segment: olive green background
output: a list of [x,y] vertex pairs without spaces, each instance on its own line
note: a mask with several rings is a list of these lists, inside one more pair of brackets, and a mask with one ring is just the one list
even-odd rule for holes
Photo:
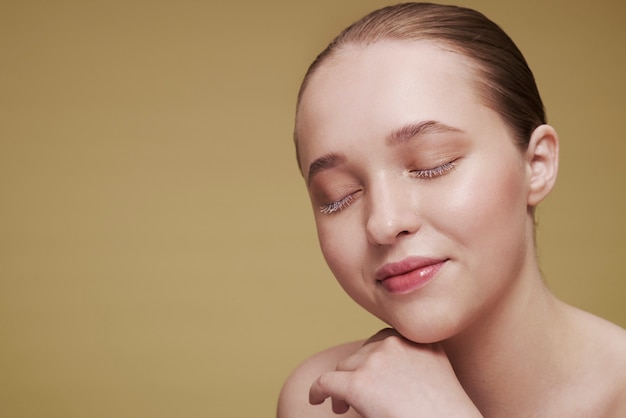
[[[3,0],[0,9],[0,417],[272,417],[277,395],[286,374],[304,357],[328,345],[371,335],[381,326],[344,296],[324,265],[318,249],[308,199],[294,159],[291,137],[294,101],[299,82],[309,62],[342,27],[386,1],[239,1],[17,1]],[[624,120],[626,116],[626,8],[621,1],[475,1],[458,2],[481,10],[503,26],[518,43],[534,69],[553,125],[561,132],[562,160],[558,187],[538,212],[541,261],[549,285],[564,299],[626,327],[626,187]]]

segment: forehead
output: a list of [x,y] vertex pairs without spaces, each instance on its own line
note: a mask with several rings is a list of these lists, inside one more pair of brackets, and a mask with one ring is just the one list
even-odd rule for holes
[[301,162],[306,165],[306,157],[320,147],[327,147],[328,143],[356,136],[373,135],[382,137],[403,124],[416,122],[420,119],[445,120],[450,123],[480,103],[473,81],[476,73],[469,59],[437,43],[419,40],[415,41],[383,41],[368,45],[349,45],[337,51],[312,74],[302,95],[296,120],[296,131]]

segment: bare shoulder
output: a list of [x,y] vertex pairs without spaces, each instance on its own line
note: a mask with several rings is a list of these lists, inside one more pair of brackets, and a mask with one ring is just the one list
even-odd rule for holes
[[[312,356],[296,367],[284,384],[280,394],[278,405],[278,418],[312,418],[337,417],[332,412],[329,400],[322,405],[316,406],[309,404],[309,389],[314,381],[324,372],[335,370],[337,363],[354,353],[363,345],[363,341],[358,341],[329,348]],[[359,417],[352,410],[342,417]]]
[[606,417],[626,417],[626,330],[611,323],[608,327],[607,360],[605,365],[611,390],[609,392],[610,395],[607,400],[607,405],[610,405],[609,412]]
[[603,411],[596,416],[613,417],[626,417],[626,330],[617,325],[600,318],[591,315],[586,319],[587,340],[592,341],[589,361],[592,366],[588,381],[597,391],[597,398],[600,404],[604,405]]

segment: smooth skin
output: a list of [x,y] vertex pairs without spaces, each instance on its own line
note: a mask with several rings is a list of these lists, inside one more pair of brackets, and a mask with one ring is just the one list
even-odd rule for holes
[[[534,130],[527,149],[520,150],[498,112],[484,105],[473,82],[476,76],[470,60],[431,41],[381,41],[373,44],[342,49],[315,72],[301,100],[296,123],[300,161],[313,206],[320,244],[327,263],[344,290],[364,308],[391,326],[368,340],[331,348],[302,363],[285,384],[279,402],[278,417],[331,417],[340,412],[353,417],[611,417],[626,416],[626,330],[560,302],[546,287],[537,264],[534,240],[534,208],[552,191],[558,170],[558,136],[553,128],[545,124]],[[416,257],[436,263],[435,275],[400,290],[385,285],[377,275],[383,267]]]

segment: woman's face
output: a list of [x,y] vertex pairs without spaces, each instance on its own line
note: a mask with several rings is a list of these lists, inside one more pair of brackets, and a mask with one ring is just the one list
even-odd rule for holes
[[458,334],[484,315],[495,312],[504,303],[512,303],[521,277],[534,267],[532,216],[528,209],[529,168],[524,155],[517,147],[499,115],[482,104],[472,82],[473,75],[466,58],[426,41],[387,41],[343,50],[325,62],[312,77],[300,104],[296,125],[300,160],[312,203],[322,252],[330,268],[343,288],[356,302],[412,340],[425,343],[443,340]]

